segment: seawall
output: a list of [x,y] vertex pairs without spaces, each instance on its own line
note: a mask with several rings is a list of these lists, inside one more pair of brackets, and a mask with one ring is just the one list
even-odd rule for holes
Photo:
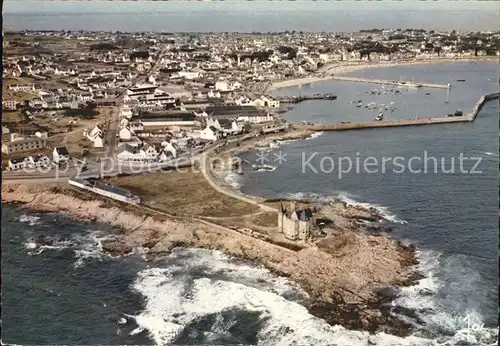
[[348,123],[326,124],[300,125],[295,125],[294,128],[313,131],[339,131],[361,129],[410,126],[425,125],[451,123],[470,122],[474,121],[480,111],[486,102],[495,99],[499,98],[499,92],[497,92],[481,96],[469,114],[461,116],[420,118],[398,120],[380,121],[360,122]]
[[400,81],[390,80],[372,79],[356,77],[346,76],[332,76],[331,79],[334,80],[352,82],[378,84],[393,85],[397,86],[420,87],[434,88],[445,89],[451,88],[447,85],[431,83],[409,82],[403,82],[403,85]]

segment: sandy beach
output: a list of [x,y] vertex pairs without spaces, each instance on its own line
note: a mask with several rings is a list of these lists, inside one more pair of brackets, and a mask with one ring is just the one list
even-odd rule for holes
[[327,64],[311,75],[305,77],[273,82],[265,91],[266,93],[270,93],[279,89],[298,86],[323,81],[332,80],[331,75],[340,75],[366,69],[389,67],[403,66],[446,63],[479,61],[496,59],[494,57],[484,57],[486,58],[476,59],[469,58],[455,59],[447,58],[423,60],[376,62],[364,62],[344,64],[337,63]]

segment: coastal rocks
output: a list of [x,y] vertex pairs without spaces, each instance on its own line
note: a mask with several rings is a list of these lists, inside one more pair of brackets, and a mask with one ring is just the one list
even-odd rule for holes
[[108,239],[102,241],[102,249],[110,254],[111,256],[116,257],[122,256],[131,253],[133,250],[133,248],[122,242],[114,239]]
[[379,330],[382,325],[401,336],[408,326],[390,315],[390,307],[383,303],[389,298],[374,289],[376,285],[389,286],[396,284],[407,285],[418,279],[412,266],[416,263],[414,248],[401,244],[390,238],[366,234],[359,231],[353,220],[342,217],[338,210],[332,209],[326,217],[334,222],[336,232],[317,247],[313,246],[296,251],[264,241],[218,225],[195,219],[175,219],[159,214],[146,214],[143,210],[102,199],[83,198],[72,190],[63,187],[56,189],[33,185],[2,185],[2,202],[23,202],[28,208],[44,211],[65,211],[78,218],[106,223],[121,230],[113,238],[101,241],[103,249],[115,256],[125,255],[139,247],[149,247],[150,253],[163,254],[178,246],[189,246],[221,250],[227,254],[257,262],[299,284],[311,297],[310,309],[313,314],[333,324],[339,324],[352,329]]

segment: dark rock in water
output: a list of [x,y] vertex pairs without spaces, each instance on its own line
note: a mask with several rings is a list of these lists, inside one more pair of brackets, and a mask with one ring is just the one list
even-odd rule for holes
[[49,236],[42,235],[34,238],[34,242],[38,245],[36,246],[50,246],[54,243],[55,239]]
[[366,226],[366,230],[371,233],[380,233],[382,232],[389,233],[393,231],[392,228],[383,226],[378,226],[372,225],[367,227]]
[[416,311],[411,309],[399,306],[396,306],[392,308],[392,312],[395,314],[403,315],[408,317],[412,319],[417,323],[422,325],[426,323],[418,316]]
[[151,240],[143,244],[143,247],[150,249],[154,247],[159,241],[157,240]]
[[309,309],[310,313],[325,320],[331,325],[341,325],[348,329],[367,331],[371,333],[382,331],[402,337],[409,336],[411,329],[411,325],[399,319],[391,314],[390,306],[382,304],[381,300],[363,305],[354,304],[336,303],[314,302],[309,305]]
[[389,286],[377,285],[378,286],[374,287],[373,291],[377,296],[381,298],[385,298],[391,300],[395,298],[401,291],[401,289],[397,287],[393,286]]
[[420,294],[424,296],[432,296],[434,294],[431,290],[427,289],[423,288],[425,289],[420,290]]
[[116,257],[125,255],[133,251],[132,247],[119,241],[115,240],[103,240],[102,242],[102,246],[103,250],[109,253],[113,256]]

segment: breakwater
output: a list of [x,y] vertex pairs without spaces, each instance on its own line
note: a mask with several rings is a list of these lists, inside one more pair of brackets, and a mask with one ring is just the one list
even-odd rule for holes
[[469,114],[469,117],[473,120],[474,120],[479,112],[487,101],[499,98],[500,92],[496,92],[491,94],[483,95],[478,101],[473,108]]
[[424,87],[431,88],[448,89],[452,87],[448,85],[430,83],[410,82],[406,82],[391,80],[372,79],[356,77],[346,76],[332,76],[331,79],[335,80],[351,82],[367,83],[376,84],[392,85],[405,87]]
[[445,116],[438,117],[420,118],[397,120],[362,122],[344,123],[328,124],[319,124],[295,125],[294,127],[298,129],[314,131],[337,131],[361,129],[376,128],[410,126],[425,125],[451,123],[468,122],[474,121],[477,115],[487,101],[499,98],[499,92],[494,93],[481,96],[477,103],[467,115],[447,117]]
[[282,103],[290,103],[294,104],[302,102],[308,100],[336,100],[337,96],[332,94],[326,93],[328,94],[319,94],[304,96],[281,97],[275,98],[278,100]]

